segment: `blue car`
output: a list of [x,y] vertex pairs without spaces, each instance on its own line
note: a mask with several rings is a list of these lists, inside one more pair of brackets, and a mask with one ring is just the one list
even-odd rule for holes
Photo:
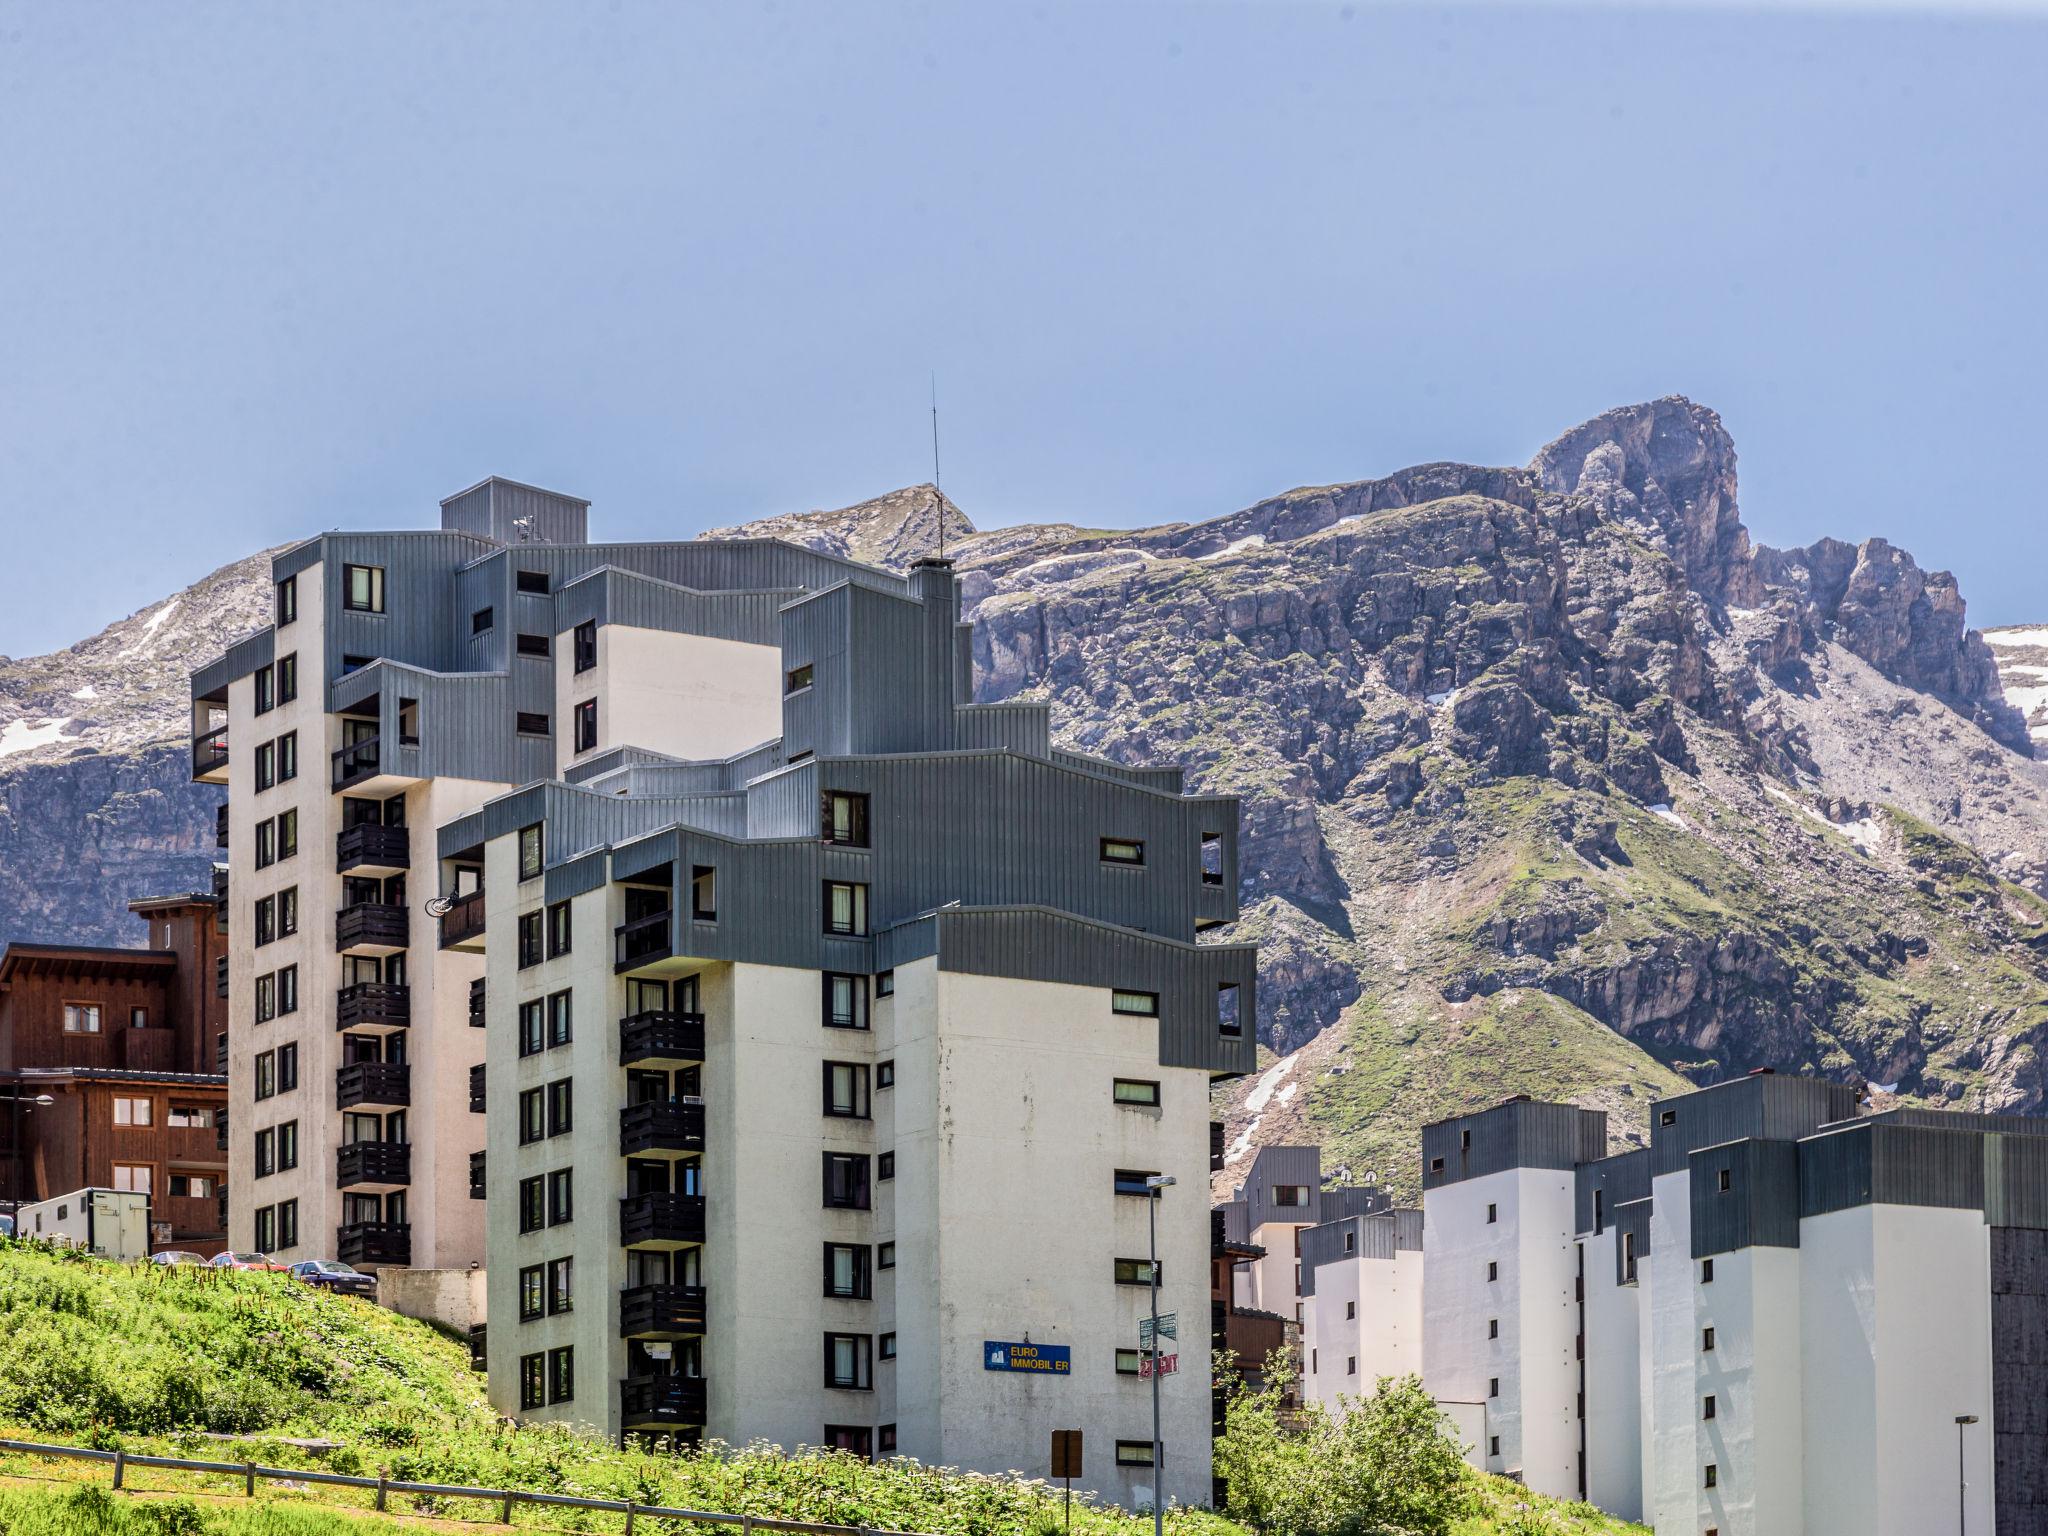
[[375,1291],[375,1279],[373,1275],[357,1270],[348,1264],[337,1261],[316,1259],[295,1262],[288,1268],[291,1274],[304,1283],[344,1294],[373,1298]]

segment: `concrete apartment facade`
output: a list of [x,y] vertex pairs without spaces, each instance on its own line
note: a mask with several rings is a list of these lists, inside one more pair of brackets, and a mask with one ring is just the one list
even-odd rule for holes
[[[2048,1120],[1888,1108],[1868,1112],[1844,1085],[1761,1073],[1654,1104],[1649,1148],[1558,1168],[1574,1142],[1596,1151],[1596,1113],[1518,1101],[1425,1130],[1425,1383],[1438,1398],[1461,1399],[1482,1370],[1490,1375],[1484,1433],[1500,1445],[1493,1468],[1665,1531],[1739,1536],[1844,1536],[1956,1529],[2019,1534],[2048,1530],[2042,1339],[2048,1338]],[[1469,1341],[1519,1310],[1522,1341],[1496,1358]],[[1574,1296],[1560,1351],[1558,1326],[1531,1327],[1530,1268],[1538,1272],[1535,1310],[1547,1315],[1557,1293]],[[1464,1145],[1486,1170],[1467,1179],[1453,1160]],[[1500,1280],[1472,1284],[1473,1260],[1499,1265]],[[1520,1263],[1519,1298],[1493,1294]],[[1556,1202],[1561,1170],[1570,1199]]]
[[1424,1251],[1423,1212],[1392,1207],[1390,1199],[1377,1190],[1325,1190],[1321,1204],[1324,1221],[1301,1234],[1304,1301],[1303,1398],[1334,1412],[1344,1412],[1349,1401],[1372,1395],[1381,1379],[1422,1374]]
[[[841,1446],[993,1471],[1041,1468],[1052,1427],[1087,1430],[1086,1485],[1121,1501],[1208,1496],[1209,1368],[1199,1329],[1210,1261],[1208,1087],[1253,1064],[1253,952],[1194,940],[1236,914],[1235,801],[1183,795],[1178,769],[1132,769],[1053,749],[1045,706],[971,704],[971,656],[951,567],[926,561],[904,578],[773,541],[592,546],[582,503],[493,480],[444,504],[442,532],[324,536],[279,556],[280,623],[195,676],[195,767],[229,781],[234,998],[285,962],[299,965],[297,1023],[235,1019],[236,1162],[285,1109],[243,1087],[264,1051],[300,1043],[298,1168],[270,1172],[232,1212],[239,1245],[277,1200],[299,1200],[300,1257],[357,1230],[370,1262],[488,1266],[490,1391],[506,1412],[635,1433]],[[1151,1465],[1149,1388],[1137,1371],[1137,1319],[1148,1305],[1146,1174],[1178,1178],[1157,1201],[1162,1307],[1198,1330],[1165,1388],[1164,1477]],[[261,790],[254,755],[284,729],[332,770]],[[254,826],[296,809],[300,871],[254,867]],[[361,1063],[382,1099],[333,1112],[305,1096]],[[258,945],[252,904],[297,885],[298,931]],[[279,659],[304,669],[290,705],[275,698]],[[217,755],[210,731],[221,708],[234,750]]]

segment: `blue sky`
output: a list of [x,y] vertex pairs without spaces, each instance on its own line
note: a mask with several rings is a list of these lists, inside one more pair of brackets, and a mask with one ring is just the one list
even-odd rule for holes
[[11,553],[0,652],[63,646],[241,553],[326,527],[425,525],[439,498],[493,471],[587,496],[606,536],[667,537],[771,512],[841,505],[929,475],[927,388],[939,375],[947,488],[982,526],[1040,518],[1123,524],[1214,516],[1291,485],[1364,477],[1424,459],[1521,462],[1562,428],[1612,405],[1679,391],[1720,409],[1739,445],[1745,520],[1769,543],[1882,534],[1959,573],[1977,623],[2048,620],[2038,378],[2048,351],[2048,10],[1675,5],[777,5],[91,6],[0,0],[0,515]]

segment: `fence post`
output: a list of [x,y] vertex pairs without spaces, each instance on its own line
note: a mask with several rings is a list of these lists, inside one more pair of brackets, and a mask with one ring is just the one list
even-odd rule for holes
[[380,1471],[375,1504],[375,1509],[381,1512],[387,1509],[388,1475]]
[[626,1507],[625,1536],[633,1536],[635,1516],[635,1502],[629,1500]]
[[244,1462],[245,1478],[245,1496],[254,1498],[256,1477],[255,1464],[251,1462]]
[[512,1524],[512,1511],[515,1494],[508,1490],[504,1495],[501,1523],[508,1525]]
[[120,1490],[124,1484],[125,1462],[125,1449],[117,1448],[115,1454],[112,1487]]

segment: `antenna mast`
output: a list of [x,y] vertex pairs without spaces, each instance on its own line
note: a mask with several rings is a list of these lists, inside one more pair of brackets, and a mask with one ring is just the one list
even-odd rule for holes
[[937,559],[945,559],[945,538],[944,499],[940,479],[939,429],[936,401],[936,376],[933,372],[931,386],[931,412],[934,468],[935,514],[937,522]]

